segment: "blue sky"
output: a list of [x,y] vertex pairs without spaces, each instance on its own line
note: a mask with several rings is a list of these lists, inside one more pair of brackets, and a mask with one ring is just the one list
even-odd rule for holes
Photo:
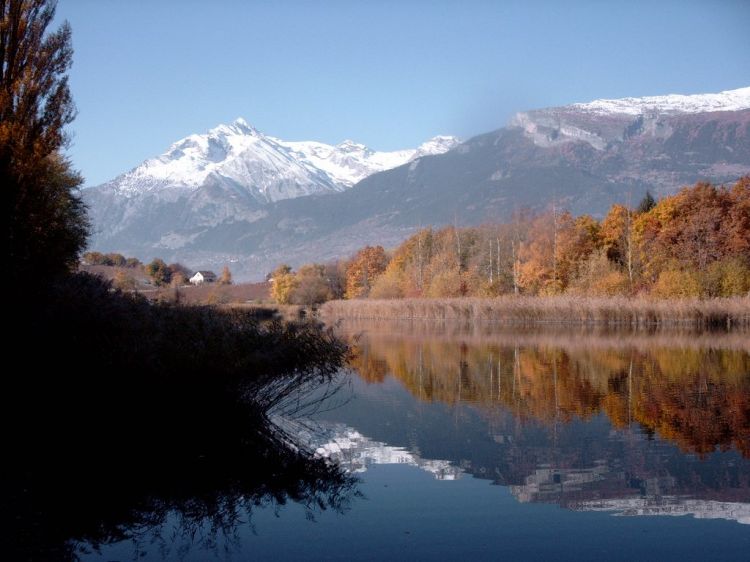
[[74,135],[69,154],[89,185],[99,184],[165,150],[175,140],[242,116],[263,132],[289,140],[318,140],[334,144],[350,138],[379,150],[413,147],[435,134],[454,134],[464,138],[501,127],[515,111],[601,98],[718,91],[750,85],[750,1],[665,1],[453,1],[242,2],[234,1],[58,0],[58,18],[72,23],[75,52],[71,85],[79,113],[71,129]]

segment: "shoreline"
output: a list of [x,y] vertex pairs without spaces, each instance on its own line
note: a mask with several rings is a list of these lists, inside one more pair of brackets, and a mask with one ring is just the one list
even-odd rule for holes
[[712,299],[679,299],[661,300],[642,298],[557,296],[553,297],[503,296],[492,298],[465,297],[460,298],[376,300],[372,299],[328,301],[319,307],[320,318],[332,318],[370,320],[407,320],[454,321],[513,326],[598,326],[647,329],[700,328],[727,331],[750,329],[750,296]]

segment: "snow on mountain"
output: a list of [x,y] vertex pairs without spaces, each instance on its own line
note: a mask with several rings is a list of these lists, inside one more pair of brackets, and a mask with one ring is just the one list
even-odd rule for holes
[[726,502],[669,496],[663,496],[658,498],[648,497],[613,499],[604,499],[579,502],[570,506],[575,511],[590,511],[611,512],[616,515],[623,516],[682,516],[689,515],[699,519],[722,519],[735,521],[741,524],[750,525],[750,503]]
[[742,88],[714,93],[690,95],[671,94],[667,95],[642,97],[638,98],[628,97],[620,99],[600,99],[585,103],[574,103],[570,107],[583,112],[599,115],[615,114],[638,115],[649,113],[662,113],[666,114],[716,112],[721,111],[734,111],[750,109],[750,87]]
[[599,151],[603,151],[612,143],[621,143],[637,135],[642,135],[646,138],[668,138],[675,131],[666,123],[665,119],[711,114],[719,112],[732,112],[750,109],[750,86],[739,89],[714,93],[687,95],[674,94],[637,98],[601,99],[590,102],[527,111],[516,114],[510,122],[510,127],[520,127],[537,146],[548,147],[562,144],[572,140],[585,142]]
[[417,454],[402,447],[395,447],[382,442],[372,440],[353,428],[342,424],[320,422],[315,433],[304,431],[298,432],[298,437],[312,449],[317,457],[330,459],[350,473],[365,473],[370,466],[382,464],[398,464],[414,466],[432,474],[438,480],[458,480],[464,471],[446,460],[434,459],[424,459]]
[[419,157],[444,153],[459,144],[458,138],[450,136],[437,136],[425,142],[416,149],[409,149],[393,151],[374,151],[362,144],[347,140],[335,146],[313,141],[285,141],[274,139],[279,144],[290,149],[296,158],[326,173],[333,183],[346,187],[352,186],[373,173],[395,168]]
[[262,133],[240,118],[229,124],[222,124],[201,135],[193,134],[174,143],[164,154],[146,161],[135,169],[120,176],[106,185],[126,197],[132,197],[142,193],[168,189],[194,190],[209,184],[222,187],[226,190],[243,192],[262,204],[311,194],[344,190],[373,173],[396,167],[421,156],[443,153],[459,143],[454,137],[441,136],[431,139],[416,149],[382,152],[374,151],[363,145],[348,140],[335,146],[313,141],[288,142]]

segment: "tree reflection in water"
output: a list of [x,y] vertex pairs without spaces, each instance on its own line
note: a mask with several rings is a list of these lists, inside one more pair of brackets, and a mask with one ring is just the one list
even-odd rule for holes
[[683,451],[704,456],[716,450],[738,449],[745,458],[750,457],[750,348],[746,334],[730,334],[715,338],[708,334],[595,334],[585,331],[526,333],[453,325],[406,323],[395,325],[351,324],[342,329],[352,335],[367,327],[367,336],[357,340],[352,365],[366,381],[379,382],[392,374],[416,397],[422,400],[451,404],[468,403],[490,412],[498,407],[510,412],[521,422],[540,422],[550,427],[576,419],[587,419],[604,412],[617,429],[638,423],[642,430],[677,444]]

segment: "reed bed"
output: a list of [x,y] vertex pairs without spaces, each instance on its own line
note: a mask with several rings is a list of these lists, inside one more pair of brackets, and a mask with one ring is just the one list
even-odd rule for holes
[[495,298],[404,299],[382,300],[371,299],[330,301],[320,307],[321,316],[328,319],[342,318],[351,319],[398,319],[476,322],[512,325],[532,325],[547,324],[625,326],[637,328],[654,327],[685,327],[731,329],[750,328],[750,296],[712,299],[663,299],[614,297],[608,298],[565,296],[545,297],[504,296]]

